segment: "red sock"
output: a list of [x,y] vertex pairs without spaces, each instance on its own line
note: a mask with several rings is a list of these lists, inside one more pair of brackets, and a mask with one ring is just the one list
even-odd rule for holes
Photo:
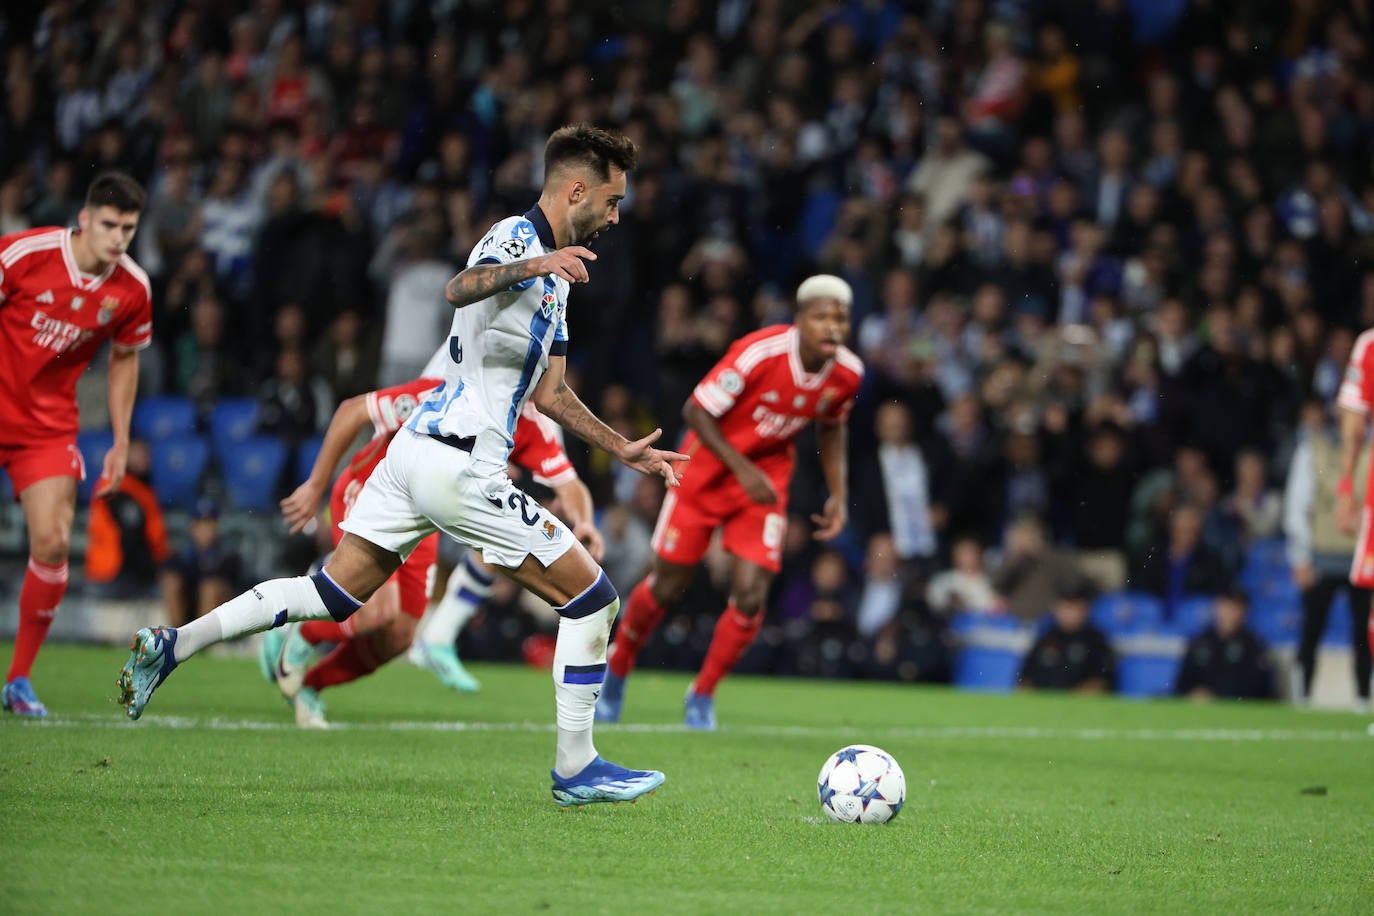
[[323,643],[341,643],[352,638],[355,634],[352,616],[342,623],[331,620],[311,620],[303,622],[300,629],[300,633],[305,640],[312,645],[317,645]]
[[308,670],[303,685],[318,690],[352,681],[370,674],[381,665],[373,652],[362,639],[350,639],[342,642],[326,656]]
[[626,677],[633,668],[638,654],[667,611],[655,600],[651,590],[653,576],[648,576],[633,589],[622,610],[614,642],[607,657],[609,671],[619,677]]
[[731,602],[717,622],[711,644],[701,670],[693,684],[693,691],[699,695],[712,696],[720,680],[731,671],[760,630],[764,616],[762,610],[752,616],[743,615]]
[[29,676],[33,662],[47,634],[67,587],[68,567],[65,562],[57,566],[43,564],[30,557],[19,597],[19,621],[11,665],[6,680]]

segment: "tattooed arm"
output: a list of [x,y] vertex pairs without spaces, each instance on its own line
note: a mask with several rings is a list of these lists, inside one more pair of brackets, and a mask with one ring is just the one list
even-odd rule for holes
[[587,442],[610,453],[627,466],[646,474],[663,477],[668,486],[678,486],[678,476],[671,462],[687,460],[687,456],[671,451],[655,449],[650,446],[663,434],[660,428],[640,440],[631,441],[613,430],[591,412],[564,380],[566,361],[564,356],[551,356],[547,370],[534,391],[533,398],[537,408],[565,429]]
[[447,299],[456,309],[480,301],[532,278],[552,274],[560,276],[571,283],[585,282],[590,278],[583,260],[596,260],[596,255],[588,249],[578,246],[569,246],[545,255],[504,263],[480,264],[464,269],[446,284],[445,293]]

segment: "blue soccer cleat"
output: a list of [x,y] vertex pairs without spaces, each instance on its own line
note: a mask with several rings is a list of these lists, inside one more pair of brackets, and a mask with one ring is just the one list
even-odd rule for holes
[[606,723],[619,723],[623,703],[626,678],[617,676],[607,668],[595,709],[595,721]]
[[0,694],[0,705],[5,710],[21,716],[40,718],[48,716],[48,712],[45,706],[37,697],[27,677],[18,677],[5,684]]
[[623,801],[633,802],[641,795],[653,793],[665,780],[663,772],[628,769],[609,762],[598,756],[573,777],[561,778],[556,771],[551,771],[553,781],[552,793],[555,800],[561,807],[578,806],[602,802],[617,804]]
[[121,671],[117,684],[120,689],[119,702],[130,719],[137,720],[142,714],[153,693],[177,667],[173,651],[178,631],[174,628],[141,628],[136,634],[130,646],[131,654]]
[[713,731],[717,730],[717,722],[715,714],[713,697],[696,693],[693,688],[689,688],[685,698],[684,705],[685,712],[684,723],[687,728],[692,730]]

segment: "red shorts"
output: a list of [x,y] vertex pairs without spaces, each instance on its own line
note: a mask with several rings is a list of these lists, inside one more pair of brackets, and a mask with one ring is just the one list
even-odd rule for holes
[[[435,532],[422,540],[391,577],[398,587],[401,612],[418,619],[423,617],[436,576],[439,534]],[[364,482],[345,472],[332,488],[330,504],[333,542],[336,548],[344,533],[339,525],[346,517]]]
[[[767,506],[756,504],[737,486],[714,487],[709,493],[692,490],[684,494],[680,488],[668,490],[654,530],[652,544],[655,553],[665,561],[683,565],[696,565],[705,554],[715,529],[723,528],[723,546],[727,552],[776,574],[780,570],[782,551],[786,530],[786,500]],[[786,494],[785,485],[777,491]]]
[[85,465],[74,437],[63,439],[55,439],[17,446],[0,446],[0,468],[4,469],[10,478],[16,498],[28,487],[41,480],[53,477],[71,477],[82,482],[86,477]]

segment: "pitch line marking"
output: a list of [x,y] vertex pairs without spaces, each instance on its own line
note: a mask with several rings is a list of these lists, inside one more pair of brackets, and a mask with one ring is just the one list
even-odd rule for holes
[[[987,727],[727,726],[720,728],[722,734],[750,737],[836,737],[861,736],[919,740],[963,739],[1016,740],[1266,742],[1316,741],[1321,742],[1368,740],[1365,730],[1240,729],[1232,728],[1133,729],[1018,727]],[[285,721],[150,715],[135,724],[112,715],[75,714],[21,722],[27,727],[61,727],[205,729],[215,731],[297,731],[296,725]],[[456,721],[404,721],[396,722],[331,722],[331,731],[390,732],[491,732],[546,733],[554,730],[553,723]],[[635,734],[674,734],[688,732],[684,725],[660,723],[601,725],[602,730]]]

